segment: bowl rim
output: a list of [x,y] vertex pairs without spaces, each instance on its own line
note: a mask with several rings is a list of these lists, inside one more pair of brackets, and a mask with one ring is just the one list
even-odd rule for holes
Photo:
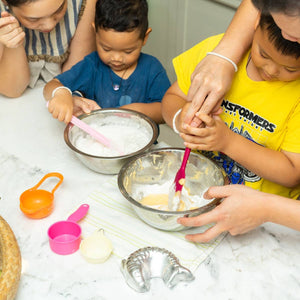
[[70,123],[67,124],[64,131],[64,140],[67,145],[75,152],[82,155],[94,158],[104,159],[111,160],[127,158],[133,156],[137,155],[143,152],[151,146],[157,139],[159,135],[158,129],[158,125],[149,117],[143,113],[128,109],[120,108],[104,108],[102,109],[94,110],[89,113],[82,114],[77,117],[81,120],[92,115],[96,115],[100,112],[108,113],[106,112],[123,112],[140,117],[149,124],[152,130],[152,137],[150,141],[142,148],[137,151],[125,155],[113,156],[99,156],[87,153],[80,150],[75,147],[71,142],[69,138],[69,134],[70,130],[74,125]]
[[[124,197],[128,201],[135,206],[152,212],[158,213],[161,215],[185,215],[193,214],[206,209],[212,206],[220,203],[221,199],[219,198],[213,198],[210,202],[205,205],[191,210],[177,211],[168,211],[160,210],[143,205],[139,202],[135,200],[128,194],[123,185],[121,177],[126,170],[130,164],[142,157],[157,152],[165,151],[164,152],[173,150],[179,151],[183,153],[185,150],[184,148],[176,147],[167,147],[165,148],[158,148],[154,149],[133,157],[123,165],[118,174],[118,186],[121,193]],[[229,180],[227,175],[223,169],[214,161],[210,158],[203,155],[204,154],[196,153],[191,151],[190,155],[198,156],[202,156],[210,161],[219,169],[223,176],[223,185],[228,184]],[[175,180],[175,174],[174,177]]]

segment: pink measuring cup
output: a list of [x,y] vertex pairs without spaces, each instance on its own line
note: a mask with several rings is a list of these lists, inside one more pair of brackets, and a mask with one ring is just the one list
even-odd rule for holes
[[81,227],[76,223],[79,221],[87,214],[89,208],[89,204],[83,204],[72,214],[70,215],[66,221],[60,221],[55,223],[50,226],[48,230],[49,244],[52,251],[56,253],[61,255],[65,255],[70,254],[76,252],[79,248],[81,240]]

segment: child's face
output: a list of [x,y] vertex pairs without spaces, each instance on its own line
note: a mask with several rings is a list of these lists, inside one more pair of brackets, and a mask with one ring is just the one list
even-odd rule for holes
[[96,35],[96,41],[97,51],[99,56],[103,63],[109,66],[114,72],[118,74],[120,72],[127,70],[127,71],[134,70],[137,64],[138,59],[142,48],[145,44],[147,40],[148,35],[151,30],[149,28],[144,39],[140,39],[140,33],[139,29],[129,32],[118,32],[114,30],[110,29],[106,30],[98,28]]
[[300,58],[296,59],[295,57],[291,56],[284,55],[279,51],[275,47],[269,40],[267,30],[263,30],[259,25],[255,32],[252,45],[251,53],[251,57],[254,65],[256,69],[262,80],[269,81],[292,81],[300,78]]
[[38,1],[29,2],[17,7],[11,7],[14,14],[23,26],[29,29],[37,30],[43,32],[48,32],[52,31],[58,22],[62,19],[66,12],[67,8],[67,0],[36,0]]

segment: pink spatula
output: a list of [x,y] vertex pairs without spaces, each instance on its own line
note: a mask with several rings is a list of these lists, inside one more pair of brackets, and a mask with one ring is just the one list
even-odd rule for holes
[[78,118],[74,116],[72,116],[72,118],[70,122],[74,125],[75,125],[90,135],[98,141],[105,146],[109,148],[112,147],[111,142],[110,140],[96,130],[94,129],[86,123],[82,121]]
[[[99,142],[108,148],[109,148],[116,150],[121,156],[123,153],[123,152],[116,148],[116,146],[107,138],[102,134],[75,116],[72,116],[70,123],[71,121],[71,123],[90,135]],[[48,107],[49,102],[47,100],[46,105]]]
[[174,182],[171,187],[170,189],[168,205],[170,210],[177,210],[181,199],[181,192],[184,184],[185,176],[185,171],[187,163],[191,150],[190,148],[185,148],[185,150],[182,162],[180,167],[176,174]]
[[191,150],[190,148],[185,148],[185,150],[183,158],[182,163],[175,177],[174,183],[175,185],[175,193],[177,192],[181,192],[183,187],[182,178],[184,181],[185,177],[185,171],[187,163]]
[[74,125],[75,125],[90,135],[94,138],[99,142],[108,148],[113,149],[117,151],[119,155],[123,155],[124,153],[120,150],[118,149],[116,145],[102,134],[78,118],[74,116],[72,116],[72,118],[70,122]]

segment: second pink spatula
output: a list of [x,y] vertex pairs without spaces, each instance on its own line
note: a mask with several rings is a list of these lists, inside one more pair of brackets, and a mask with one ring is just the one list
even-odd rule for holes
[[174,182],[170,188],[168,205],[170,210],[177,210],[179,206],[181,198],[181,193],[183,188],[185,177],[185,172],[187,163],[191,150],[190,148],[185,148],[185,150],[182,162],[180,167],[176,174]]
[[110,140],[87,124],[78,118],[74,116],[72,116],[71,123],[75,125],[93,137],[102,144],[107,147],[110,148],[112,147]]
[[[90,135],[94,138],[99,142],[108,148],[109,148],[116,150],[121,156],[123,153],[123,152],[116,148],[111,141],[102,134],[90,126],[86,123],[82,121],[78,118],[74,116],[73,115],[70,122],[74,125],[78,127]],[[46,106],[48,107],[49,102],[46,102]]]
[[175,185],[175,193],[177,192],[181,192],[183,187],[184,182],[183,181],[185,178],[185,171],[187,163],[191,150],[190,148],[185,148],[185,150],[183,158],[182,163],[175,177],[174,183]]
[[82,121],[78,118],[74,116],[72,116],[71,122],[74,126],[75,125],[90,135],[94,138],[99,142],[108,148],[113,149],[118,152],[119,155],[123,155],[124,153],[120,150],[117,147],[112,141],[107,138],[102,134],[96,130],[86,123]]

